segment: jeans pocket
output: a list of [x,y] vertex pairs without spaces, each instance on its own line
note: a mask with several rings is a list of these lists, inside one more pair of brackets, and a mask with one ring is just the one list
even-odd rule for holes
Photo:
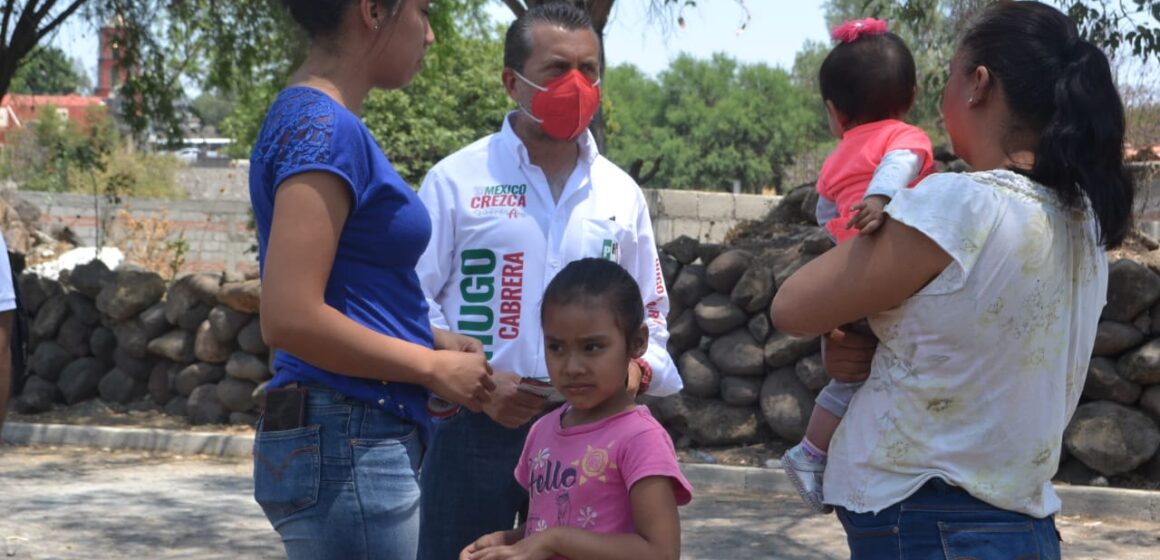
[[999,560],[1032,560],[1040,558],[1038,543],[1032,521],[1024,522],[938,522],[938,527],[945,555],[948,560]]
[[900,557],[900,530],[897,520],[897,515],[880,515],[851,513],[841,508],[835,508],[845,531],[852,559],[867,559],[896,558]]
[[255,437],[254,450],[254,497],[273,523],[277,519],[313,506],[318,500],[321,472],[320,434],[318,424],[301,428],[272,432],[258,432]]

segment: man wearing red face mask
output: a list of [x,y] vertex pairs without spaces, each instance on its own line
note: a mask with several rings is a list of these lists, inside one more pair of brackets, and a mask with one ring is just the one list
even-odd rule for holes
[[[666,350],[668,298],[659,267],[651,223],[643,194],[632,179],[600,154],[587,127],[599,105],[600,49],[588,14],[564,2],[535,6],[514,22],[506,35],[503,84],[518,108],[506,117],[501,131],[476,141],[436,164],[418,191],[434,222],[431,241],[417,268],[434,325],[480,339],[493,368],[497,389],[482,413],[458,410],[434,398],[431,412],[443,416],[422,468],[420,560],[447,560],[483,534],[513,528],[529,494],[515,482],[513,473],[532,420],[561,401],[549,387],[539,317],[540,298],[549,281],[569,262],[592,256],[616,261],[632,274],[640,286],[651,338],[645,357],[630,365],[628,391],[661,396],[677,393],[683,385]],[[564,464],[554,484],[577,484]]]

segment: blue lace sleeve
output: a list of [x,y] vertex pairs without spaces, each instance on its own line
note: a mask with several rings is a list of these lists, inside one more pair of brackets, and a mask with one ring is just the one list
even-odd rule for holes
[[308,171],[326,171],[338,175],[354,190],[356,185],[350,169],[336,162],[335,141],[338,119],[335,103],[319,91],[303,87],[285,89],[271,107],[264,127],[255,146],[253,162],[266,166],[272,181],[271,188],[275,188],[291,176]]

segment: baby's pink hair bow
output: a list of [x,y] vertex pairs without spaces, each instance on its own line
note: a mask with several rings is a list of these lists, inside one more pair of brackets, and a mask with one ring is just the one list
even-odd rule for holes
[[876,35],[888,32],[888,26],[887,22],[873,18],[865,18],[863,19],[849,21],[833,28],[831,33],[832,39],[846,43],[853,42],[865,35]]

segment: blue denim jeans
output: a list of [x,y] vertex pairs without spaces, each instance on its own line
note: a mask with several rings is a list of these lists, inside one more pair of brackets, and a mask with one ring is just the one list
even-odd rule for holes
[[514,528],[517,515],[526,517],[528,494],[515,480],[514,471],[531,423],[515,430],[502,427],[485,414],[464,410],[438,423],[430,450],[425,458],[421,474],[422,497],[419,560],[454,560],[463,548],[486,533]]
[[996,508],[971,496],[965,491],[936,478],[926,483],[918,492],[901,502],[878,513],[853,513],[843,508],[836,508],[838,517],[846,532],[852,559],[945,560],[965,559],[1002,560],[1060,559],[1060,538],[1052,515],[1041,519]]
[[391,560],[415,558],[419,526],[419,488],[417,475],[423,452],[416,426],[383,410],[350,399],[329,389],[311,386],[306,406],[305,427],[271,432],[257,431],[254,447],[254,474],[255,498],[282,539],[289,560],[376,558]]

